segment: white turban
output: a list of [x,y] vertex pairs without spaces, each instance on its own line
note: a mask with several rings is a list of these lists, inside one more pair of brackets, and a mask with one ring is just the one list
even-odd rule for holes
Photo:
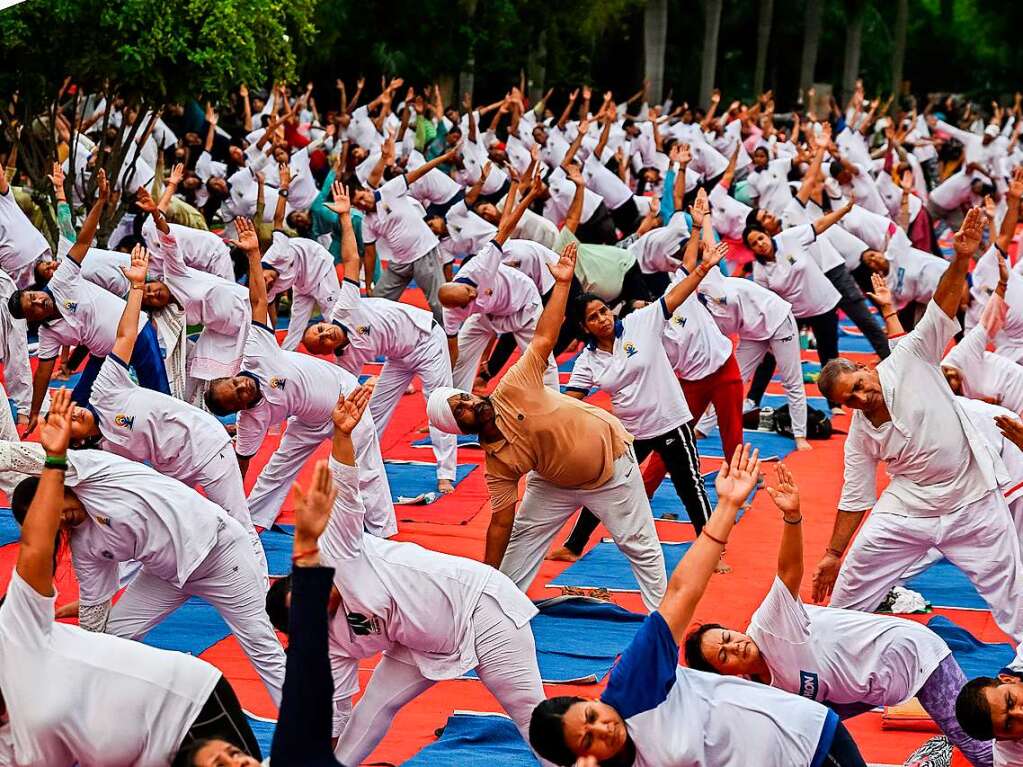
[[456,420],[452,409],[448,401],[453,397],[468,393],[463,390],[451,387],[439,387],[432,392],[427,403],[427,413],[431,425],[441,431],[452,434],[461,434],[462,432]]

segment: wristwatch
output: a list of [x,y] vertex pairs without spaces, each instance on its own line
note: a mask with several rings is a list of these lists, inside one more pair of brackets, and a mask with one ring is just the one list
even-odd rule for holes
[[283,188],[278,191],[278,196],[287,199],[289,195],[289,191],[287,188]]

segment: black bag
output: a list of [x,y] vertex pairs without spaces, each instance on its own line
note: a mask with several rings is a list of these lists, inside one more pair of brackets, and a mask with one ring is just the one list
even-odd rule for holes
[[[821,440],[830,438],[833,432],[831,421],[827,414],[818,409],[807,405],[807,438]],[[783,436],[792,437],[791,418],[788,404],[785,404],[774,410],[774,430]]]

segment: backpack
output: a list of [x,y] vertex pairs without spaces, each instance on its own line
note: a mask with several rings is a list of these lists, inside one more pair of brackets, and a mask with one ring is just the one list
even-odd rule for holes
[[[830,438],[833,432],[831,421],[827,414],[818,409],[807,405],[807,438],[821,440]],[[792,437],[791,417],[787,403],[774,410],[774,430],[783,436]]]

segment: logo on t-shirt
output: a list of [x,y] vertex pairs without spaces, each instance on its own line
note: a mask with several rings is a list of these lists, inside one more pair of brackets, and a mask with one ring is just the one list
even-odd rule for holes
[[116,426],[132,430],[134,421],[134,416],[130,416],[125,414],[117,414],[114,418],[114,423]]
[[803,697],[816,700],[819,690],[819,678],[816,673],[804,671],[800,671],[800,687],[799,694]]
[[63,308],[67,311],[73,313],[77,311],[78,303],[73,301],[65,300],[62,304]]
[[369,325],[360,325],[355,328],[357,333],[361,335],[368,335],[371,329]]
[[899,267],[897,271],[897,277],[896,284],[895,288],[893,292],[900,295],[903,290],[904,286],[904,280],[906,271],[904,267]]
[[638,353],[638,349],[633,342],[626,342],[623,346],[623,348],[627,356],[627,357],[631,357]]
[[687,319],[683,316],[678,314],[674,314],[672,318],[672,324],[678,325],[685,326]]
[[346,615],[346,619],[353,633],[358,636],[362,636],[377,635],[381,633],[381,627],[379,619],[375,616],[367,616],[361,613],[349,612]]
[[286,382],[286,378],[277,376],[272,376],[269,380],[269,386],[274,389],[283,390],[285,387]]

